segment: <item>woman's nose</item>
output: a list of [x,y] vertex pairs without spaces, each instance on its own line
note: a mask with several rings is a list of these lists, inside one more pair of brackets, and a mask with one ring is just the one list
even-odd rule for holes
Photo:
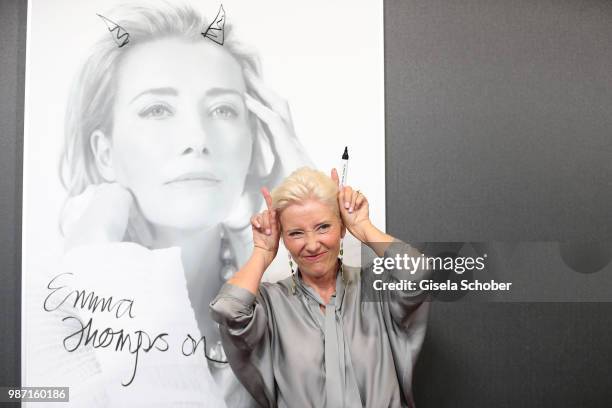
[[210,150],[208,133],[199,115],[195,113],[186,118],[181,127],[176,131],[181,133],[181,135],[174,135],[182,142],[179,148],[181,155],[188,155],[192,154],[199,155],[205,155],[210,153]]
[[311,232],[311,233],[306,234],[306,237],[305,248],[307,251],[312,253],[317,251],[319,247],[319,243],[318,239],[317,234]]

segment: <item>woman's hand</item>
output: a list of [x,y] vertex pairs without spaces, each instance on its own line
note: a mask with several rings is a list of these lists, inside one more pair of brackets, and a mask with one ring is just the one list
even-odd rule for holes
[[[65,228],[65,249],[68,250],[77,246],[97,243],[122,242],[128,229],[132,239],[144,245],[151,240],[151,233],[147,223],[137,208],[133,195],[129,190],[117,183],[103,183],[95,185],[91,185],[80,195],[70,200],[83,201],[77,205],[84,208],[76,220]],[[74,208],[68,211],[77,211]]]
[[366,196],[358,190],[354,190],[349,186],[340,187],[339,182],[339,178],[336,169],[332,169],[331,178],[339,185],[338,203],[342,220],[345,226],[353,236],[362,242],[367,243],[368,232],[374,228],[369,217],[369,205]]
[[268,209],[260,213],[254,215],[251,219],[254,247],[253,253],[249,259],[227,282],[245,289],[256,295],[263,275],[266,270],[272,262],[276,255],[279,247],[280,231],[276,210],[272,208],[272,198],[268,190],[264,186],[261,190]]
[[278,160],[276,171],[272,183],[278,182],[296,168],[304,166],[313,166],[302,145],[296,136],[288,103],[268,87],[252,70],[245,68],[243,72],[248,86],[254,95],[245,94],[246,107],[257,116],[265,126]]
[[253,241],[255,250],[260,249],[267,263],[266,267],[273,261],[278,251],[280,235],[280,229],[278,223],[276,210],[272,206],[272,198],[269,191],[264,186],[261,191],[266,203],[267,209],[262,212],[255,215],[251,218],[251,223],[253,235]]
[[[372,224],[369,217],[369,205],[365,196],[358,190],[354,190],[348,186],[343,186],[338,193],[338,203],[340,210],[342,221],[351,234],[361,242],[369,246],[377,255],[382,257],[388,247],[395,239],[391,236],[381,231]],[[338,175],[336,169],[332,169],[331,173],[331,177],[340,187]]]

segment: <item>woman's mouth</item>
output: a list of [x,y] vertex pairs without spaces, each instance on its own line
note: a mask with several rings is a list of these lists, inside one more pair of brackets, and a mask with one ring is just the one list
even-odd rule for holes
[[326,253],[327,252],[321,252],[321,253],[313,255],[303,255],[302,257],[306,260],[310,262],[315,262],[321,259]]
[[165,183],[165,184],[170,185],[182,186],[191,187],[210,187],[218,185],[221,181],[216,176],[211,173],[207,172],[189,172],[181,175]]

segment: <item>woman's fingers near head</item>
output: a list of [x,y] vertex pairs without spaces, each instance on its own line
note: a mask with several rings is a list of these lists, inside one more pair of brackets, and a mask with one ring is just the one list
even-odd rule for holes
[[356,206],[354,207],[358,209],[361,208],[364,203],[368,201],[362,193],[358,193],[355,205]]
[[263,196],[266,203],[268,210],[271,210],[272,208],[273,201],[272,200],[271,194],[267,188],[266,187],[262,187],[261,190]]
[[351,187],[347,186],[343,187],[343,207],[348,210],[350,208],[351,204],[352,197],[353,191]]
[[265,105],[281,116],[284,120],[289,121],[291,120],[291,116],[289,106],[286,100],[281,97],[266,85],[264,81],[249,68],[245,68],[243,71],[245,78],[248,84],[252,89],[261,99]]
[[338,194],[338,205],[341,211],[341,212],[345,210],[344,203],[345,203],[344,194],[344,188],[340,188]]
[[269,210],[268,212],[268,216],[269,232],[270,230],[269,235],[275,235],[277,231],[276,215],[276,211],[274,210]]
[[349,208],[349,212],[351,213],[354,211],[356,204],[357,199],[359,195],[359,192],[357,191],[353,191],[351,195],[350,205]]
[[266,235],[270,235],[271,234],[270,221],[270,215],[268,210],[267,210],[263,212],[261,227],[263,231],[264,231]]
[[275,209],[273,209],[269,211],[270,219],[270,224],[273,229],[277,228],[278,221],[277,218],[277,213]]
[[117,183],[100,183],[86,190],[91,197],[86,203],[86,207],[81,211],[78,217],[65,230],[68,242],[66,246],[67,248],[86,243],[101,242],[118,242],[123,240],[128,229],[131,239],[142,239],[143,246],[149,242],[149,235],[148,226],[144,216],[135,211],[135,199],[128,189]]
[[334,182],[339,186],[339,177],[336,168],[332,168],[331,173],[331,177]]
[[[283,119],[279,113],[270,108],[266,106],[258,100],[248,94],[245,94],[245,103],[250,112],[254,113],[256,116],[272,130],[274,130],[278,133],[285,125]],[[275,134],[273,131],[273,135]]]
[[251,217],[251,225],[258,230],[263,233],[267,235],[271,235],[278,231],[278,222],[276,218],[277,214],[275,210],[264,210],[264,211],[255,215]]
[[257,214],[251,217],[251,223],[255,228],[260,229],[261,227],[260,215],[258,214]]

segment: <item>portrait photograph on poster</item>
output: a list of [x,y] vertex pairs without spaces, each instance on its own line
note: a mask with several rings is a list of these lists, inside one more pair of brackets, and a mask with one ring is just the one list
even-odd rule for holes
[[[24,150],[23,253],[23,382],[70,386],[70,406],[166,406],[175,402],[203,406],[247,406],[251,400],[230,369],[217,324],[211,318],[208,306],[223,284],[248,260],[253,248],[251,217],[265,208],[262,187],[272,190],[281,180],[303,165],[329,173],[335,166],[340,172],[346,146],[350,152],[350,173],[344,166],[344,181],[369,193],[371,218],[384,227],[384,111],[382,2],[317,1],[290,5],[284,2],[124,1],[31,0],[28,9]],[[275,281],[291,274],[287,251],[280,250],[264,279]],[[359,263],[359,242],[346,238],[345,257]]]

